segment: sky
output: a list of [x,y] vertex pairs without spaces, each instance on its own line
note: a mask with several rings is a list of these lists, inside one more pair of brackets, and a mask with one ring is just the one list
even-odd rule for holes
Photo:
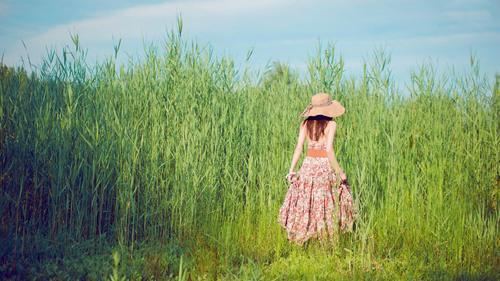
[[253,54],[249,62],[253,68],[263,69],[273,61],[279,60],[286,63],[303,75],[307,70],[307,59],[314,55],[320,42],[324,47],[328,43],[334,44],[337,53],[344,59],[346,75],[361,76],[364,61],[369,61],[376,48],[384,48],[391,56],[390,68],[396,80],[407,81],[410,72],[425,62],[431,62],[444,71],[451,69],[467,72],[471,54],[476,55],[482,71],[492,82],[496,73],[500,73],[500,0],[398,0],[352,0],[348,1],[298,0],[200,0],[171,1],[91,0],[82,1],[58,0],[0,0],[0,54],[6,65],[22,65],[21,58],[29,56],[32,63],[38,64],[50,48],[58,49],[71,43],[70,34],[78,34],[83,47],[87,49],[89,61],[99,61],[115,52],[113,47],[121,39],[119,58],[140,57],[144,52],[144,42],[160,45],[166,38],[166,33],[176,27],[176,19],[180,14],[184,23],[183,34],[187,39],[210,45],[217,55],[233,57],[238,67],[243,67],[247,53],[253,49]]

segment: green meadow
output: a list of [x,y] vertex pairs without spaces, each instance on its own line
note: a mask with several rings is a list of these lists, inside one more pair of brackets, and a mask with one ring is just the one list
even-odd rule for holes
[[[116,55],[97,63],[90,63],[77,36],[73,36],[71,45],[60,52],[49,51],[41,64],[31,67],[0,66],[0,279],[5,280],[494,280],[500,279],[498,198],[500,179],[500,101],[499,76],[495,85],[481,71],[479,62],[471,55],[468,71],[437,71],[437,66],[427,62],[415,66],[406,85],[398,83],[391,74],[390,54],[378,49],[367,59],[362,76],[346,76],[342,54],[331,44],[320,46],[309,60],[305,79],[285,63],[276,62],[265,71],[258,72],[251,70],[251,51],[245,66],[237,67],[233,59],[216,55],[211,47],[185,39],[180,21],[161,44],[145,45],[143,59],[118,63],[119,45],[115,46]],[[347,174],[359,214],[353,233],[339,235],[336,244],[326,247],[313,240],[301,247],[288,243],[285,232],[277,222],[278,211],[288,187],[285,179],[297,137],[300,114],[315,92],[328,92],[345,106],[347,112],[337,120],[337,132],[334,147],[338,161]]]

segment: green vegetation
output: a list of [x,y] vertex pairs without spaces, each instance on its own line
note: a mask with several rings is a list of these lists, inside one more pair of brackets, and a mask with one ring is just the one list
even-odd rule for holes
[[[73,37],[74,44],[60,55],[52,51],[33,73],[4,66],[0,70],[0,215],[1,221],[0,274],[6,279],[102,280],[143,279],[201,280],[205,279],[242,280],[499,280],[498,248],[499,134],[500,91],[482,76],[478,62],[472,58],[470,72],[437,75],[432,64],[422,64],[412,73],[407,95],[402,95],[391,76],[389,56],[382,51],[375,51],[361,78],[344,77],[342,60],[331,45],[321,48],[309,62],[309,78],[301,79],[282,63],[262,78],[245,68],[237,69],[231,59],[214,57],[212,50],[182,39],[180,23],[177,31],[169,33],[164,46],[146,48],[144,60],[117,66],[116,56],[89,67],[77,37]],[[295,143],[301,113],[313,93],[327,91],[347,108],[346,114],[339,119],[335,148],[339,162],[348,176],[360,214],[354,233],[341,236],[334,248],[323,248],[314,240],[302,248],[289,244],[276,219],[287,188],[284,179]]]

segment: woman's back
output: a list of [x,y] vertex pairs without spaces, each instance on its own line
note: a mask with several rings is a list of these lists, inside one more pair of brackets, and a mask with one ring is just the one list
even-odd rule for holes
[[325,125],[324,130],[316,140],[313,140],[310,135],[308,129],[306,132],[306,137],[308,145],[308,149],[321,150],[326,150],[327,148],[327,137],[333,121],[328,121],[326,127]]

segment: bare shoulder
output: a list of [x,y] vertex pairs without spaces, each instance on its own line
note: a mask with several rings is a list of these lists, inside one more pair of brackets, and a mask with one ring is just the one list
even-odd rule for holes
[[329,120],[325,129],[326,131],[325,133],[328,135],[334,135],[336,130],[336,122],[332,120],[330,122]]
[[337,125],[335,121],[333,120],[329,120],[331,121],[328,121],[327,127],[330,128],[336,128],[336,124]]
[[303,121],[300,125],[299,129],[299,133],[304,134],[306,133],[307,128],[305,123]]

